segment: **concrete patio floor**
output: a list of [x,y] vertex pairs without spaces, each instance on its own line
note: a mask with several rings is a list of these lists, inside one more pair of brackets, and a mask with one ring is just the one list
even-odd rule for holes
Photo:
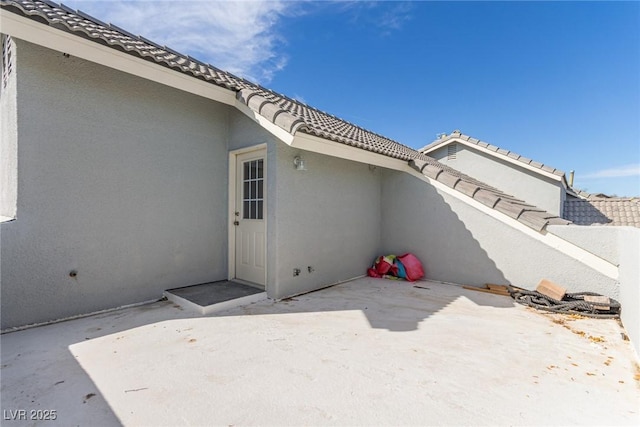
[[[166,301],[1,335],[1,389],[2,425],[158,426],[197,425],[640,425],[640,391],[638,360],[629,342],[622,340],[619,322],[546,314],[513,303],[512,299],[438,283],[420,281],[418,289],[406,282],[364,278],[281,302],[267,300],[202,317]],[[43,417],[55,410],[55,421],[33,421],[30,416]],[[27,420],[11,420],[20,416],[22,409]]]

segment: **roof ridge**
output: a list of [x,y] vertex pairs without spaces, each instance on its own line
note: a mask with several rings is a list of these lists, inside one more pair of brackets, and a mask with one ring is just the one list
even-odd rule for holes
[[300,104],[312,110],[325,115],[338,121],[343,122],[356,128],[366,132],[396,143],[404,146],[413,150],[416,150],[392,139],[344,119],[306,103],[292,98],[286,95],[269,88],[253,83],[259,88],[282,98],[288,101],[293,103]]
[[454,130],[451,134],[447,135],[445,134],[431,143],[419,149],[420,152],[425,153],[436,147],[449,142],[455,139],[459,139],[489,150],[499,155],[513,159],[533,167],[561,177],[565,177],[565,172],[552,166],[539,162],[533,160],[507,149],[500,148],[482,140],[467,135],[458,130]]

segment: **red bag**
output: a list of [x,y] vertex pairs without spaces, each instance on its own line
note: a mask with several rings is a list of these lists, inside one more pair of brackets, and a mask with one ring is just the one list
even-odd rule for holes
[[425,276],[422,264],[416,256],[410,253],[408,253],[397,257],[405,268],[406,273],[406,277],[408,281],[415,281]]
[[369,268],[367,271],[367,273],[369,277],[379,278],[383,277],[379,274],[378,274],[374,268]]
[[375,263],[375,268],[377,273],[381,275],[389,274],[393,274],[397,273],[397,267],[393,265],[393,260],[384,256],[380,256]]

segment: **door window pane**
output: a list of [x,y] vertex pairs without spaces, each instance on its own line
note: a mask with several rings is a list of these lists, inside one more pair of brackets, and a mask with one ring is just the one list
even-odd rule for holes
[[257,202],[257,219],[263,219],[263,201],[261,200]]
[[242,187],[243,191],[242,197],[243,203],[243,208],[242,219],[263,219],[264,201],[264,161],[261,159],[243,163],[243,183]]
[[248,201],[244,201],[243,204],[243,218],[245,219],[249,219],[250,207],[250,202]]

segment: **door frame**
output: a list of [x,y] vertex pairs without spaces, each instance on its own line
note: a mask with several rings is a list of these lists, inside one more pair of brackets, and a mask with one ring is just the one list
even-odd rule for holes
[[267,172],[267,143],[263,143],[229,151],[228,170],[229,170],[228,185],[228,281],[236,278],[236,237],[235,226],[232,224],[235,219],[235,210],[237,199],[237,181],[237,156],[256,151],[264,151],[264,156],[265,186],[264,190],[265,198],[263,215],[265,231],[265,276],[264,280],[266,292],[267,286],[268,252],[267,254],[268,240],[268,235],[267,231],[268,225],[267,219],[268,199],[268,185],[269,175]]

